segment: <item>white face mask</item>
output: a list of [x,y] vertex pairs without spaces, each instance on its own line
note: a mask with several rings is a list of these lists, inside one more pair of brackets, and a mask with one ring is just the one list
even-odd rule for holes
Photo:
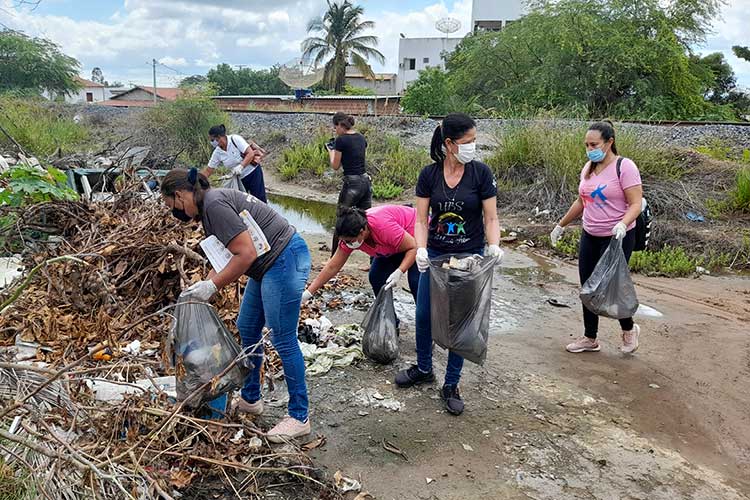
[[363,242],[357,241],[353,241],[355,242],[345,242],[345,245],[350,249],[355,250],[361,247],[362,243]]
[[465,144],[458,144],[458,152],[454,155],[460,163],[465,164],[471,162],[475,158],[476,154],[476,142]]
[[210,142],[211,146],[215,148],[219,147],[219,143],[218,140],[211,140]]

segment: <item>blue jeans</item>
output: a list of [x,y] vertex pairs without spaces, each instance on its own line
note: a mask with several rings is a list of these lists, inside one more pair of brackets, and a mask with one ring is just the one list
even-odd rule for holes
[[[368,278],[376,297],[385,284],[388,278],[402,263],[405,253],[400,253],[389,256],[378,256],[372,259]],[[407,271],[407,275],[410,291],[416,303],[417,299],[417,292],[419,281],[419,273],[415,262]]]
[[[430,270],[430,269],[420,275],[416,303],[416,347],[418,368],[423,372],[432,372],[432,350],[433,346],[431,330]],[[462,357],[452,352],[449,352],[444,385],[458,385],[464,361]],[[445,253],[428,248],[428,255],[431,260]],[[483,255],[483,247],[466,253]]]
[[271,340],[281,359],[289,395],[288,414],[301,422],[307,421],[309,405],[305,377],[305,366],[303,357],[297,338],[297,333],[301,299],[311,268],[311,259],[306,243],[299,235],[295,234],[272,266],[265,274],[260,282],[252,279],[248,281],[242,301],[237,323],[243,347],[256,347],[251,353],[253,368],[245,380],[241,395],[244,400],[252,403],[261,399],[261,388],[260,373],[263,360],[262,329],[267,324],[271,330]]

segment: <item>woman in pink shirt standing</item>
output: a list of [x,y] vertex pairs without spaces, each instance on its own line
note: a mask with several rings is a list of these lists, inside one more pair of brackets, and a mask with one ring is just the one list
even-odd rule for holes
[[[579,252],[579,272],[581,285],[586,282],[607,248],[612,237],[621,240],[626,259],[630,259],[635,243],[635,222],[642,210],[642,188],[639,170],[632,160],[618,156],[615,140],[615,131],[611,122],[600,122],[591,125],[586,135],[585,143],[589,160],[581,172],[578,198],[551,233],[552,246],[556,246],[566,226],[582,215],[583,227]],[[576,353],[601,350],[597,337],[599,318],[583,305],[584,335],[565,347],[569,352]],[[622,352],[628,354],[633,353],[638,349],[640,328],[631,318],[619,320],[622,330]]]
[[369,273],[369,280],[375,294],[378,294],[383,286],[390,288],[396,285],[405,273],[407,274],[410,290],[416,302],[417,287],[419,279],[419,273],[415,262],[417,247],[414,237],[414,229],[416,218],[416,208],[399,205],[382,205],[365,211],[354,207],[344,207],[341,211],[336,223],[336,232],[340,240],[333,256],[303,294],[303,302],[309,300],[312,295],[340,271],[354,250],[359,250],[373,257]]

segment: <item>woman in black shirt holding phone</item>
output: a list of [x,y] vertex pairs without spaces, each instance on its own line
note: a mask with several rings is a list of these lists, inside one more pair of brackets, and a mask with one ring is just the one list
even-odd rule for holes
[[[355,122],[353,117],[342,112],[336,112],[333,117],[333,123],[337,137],[326,144],[330,157],[330,164],[335,171],[343,167],[344,180],[338,201],[338,211],[345,207],[355,207],[365,211],[372,207],[372,194],[370,177],[366,174],[366,164],[365,157],[367,142],[364,136],[353,129]],[[334,254],[338,245],[338,235],[334,232],[331,249]]]

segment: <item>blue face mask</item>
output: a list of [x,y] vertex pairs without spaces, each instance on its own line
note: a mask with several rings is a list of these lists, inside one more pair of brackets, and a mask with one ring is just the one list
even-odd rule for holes
[[590,161],[596,163],[601,162],[605,157],[606,156],[604,152],[603,152],[601,148],[598,148],[587,152],[587,155]]

